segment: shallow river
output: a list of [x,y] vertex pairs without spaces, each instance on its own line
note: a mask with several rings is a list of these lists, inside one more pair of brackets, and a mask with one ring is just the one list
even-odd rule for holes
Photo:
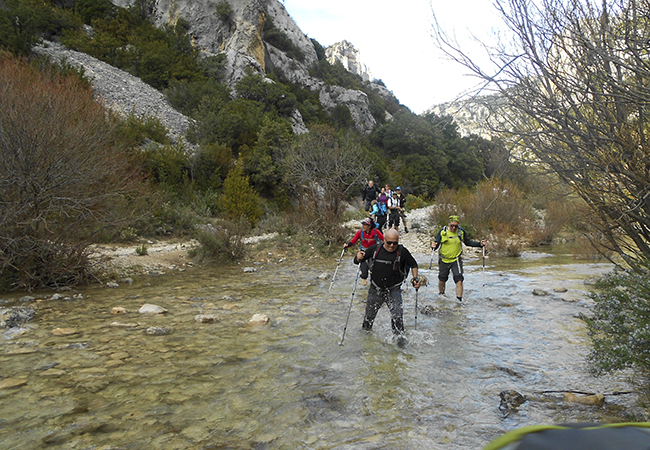
[[[366,291],[359,283],[352,297],[356,268],[347,257],[342,263],[332,290],[327,291],[331,281],[317,279],[322,272],[333,273],[339,256],[298,269],[285,262],[256,265],[256,273],[243,273],[243,266],[207,269],[198,267],[159,276],[143,277],[117,288],[93,287],[81,290],[84,299],[46,300],[53,292],[31,295],[44,300],[19,303],[20,293],[0,297],[0,306],[34,307],[37,316],[22,329],[0,330],[0,380],[22,380],[16,387],[0,389],[0,449],[70,448],[153,449],[479,449],[504,432],[526,425],[575,421],[610,421],[620,407],[634,403],[630,396],[607,396],[604,408],[563,403],[561,394],[536,395],[543,390],[571,390],[608,393],[629,390],[623,377],[594,378],[587,373],[588,336],[577,314],[589,309],[585,280],[612,269],[609,264],[580,262],[563,255],[524,254],[521,258],[494,258],[483,268],[479,261],[467,261],[464,305],[458,306],[451,281],[446,296],[438,296],[436,270],[428,270],[430,255],[415,255],[432,285],[419,289],[418,307],[433,306],[433,315],[418,314],[415,330],[415,290],[405,285],[404,302],[408,344],[401,349],[392,341],[389,313],[384,305],[370,334],[360,331]],[[499,393],[507,388],[535,398],[508,415],[499,410]],[[136,311],[147,302],[167,308],[166,315],[141,315]],[[172,327],[172,334],[157,336],[144,333],[149,326]],[[248,324],[255,312],[269,316],[269,325]],[[197,314],[218,314],[218,323],[195,322]],[[73,329],[78,333],[59,337],[51,332],[57,328]],[[343,347],[340,343],[350,303],[352,307]],[[110,314],[114,306],[132,311],[123,315]],[[548,296],[533,295],[534,288],[548,291]],[[553,288],[567,288],[565,293],[555,293]]]

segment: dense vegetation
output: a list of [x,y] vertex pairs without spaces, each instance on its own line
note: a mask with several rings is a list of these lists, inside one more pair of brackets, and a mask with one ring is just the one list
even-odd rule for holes
[[[32,223],[34,241],[58,243],[57,256],[73,248],[85,259],[89,242],[127,240],[142,236],[191,234],[225,258],[241,258],[241,252],[223,241],[250,231],[277,231],[294,236],[294,240],[314,240],[307,232],[319,236],[316,245],[325,250],[343,240],[343,230],[336,225],[344,211],[343,202],[359,196],[368,179],[400,185],[412,198],[430,199],[442,190],[472,188],[483,178],[519,176],[523,168],[511,164],[502,145],[474,136],[461,138],[451,117],[417,116],[393,98],[382,97],[372,84],[325,60],[323,47],[313,41],[319,59],[309,71],[326,83],[366,92],[377,126],[369,136],[356,133],[349,110],[344,105],[327,114],[322,108],[317,94],[284,79],[283,73],[249,73],[232,88],[224,83],[225,56],[202,57],[191,44],[187,24],[180,20],[175,25],[156,29],[147,18],[147,1],[138,1],[129,9],[116,8],[109,0],[26,1],[8,0],[0,11],[0,45],[12,54],[2,56],[7,63],[38,78],[54,98],[57,85],[79,86],[81,98],[88,98],[89,84],[82,74],[63,64],[54,66],[33,57],[29,49],[40,39],[60,39],[63,43],[123,69],[164,92],[171,104],[195,120],[187,135],[192,147],[170,142],[160,121],[151,117],[110,117],[110,125],[89,114],[83,127],[106,131],[99,149],[114,149],[116,162],[122,160],[132,175],[128,177],[138,196],[120,189],[103,195],[90,214],[81,215],[61,207],[47,217],[47,226],[37,227],[40,211],[32,211],[20,220],[3,211],[2,220],[17,228]],[[32,288],[88,277],[80,272],[75,279],[62,269],[51,270],[53,257],[20,262],[28,252],[16,253],[10,226],[0,237],[3,276],[0,289]],[[300,61],[305,57],[269,19],[263,30],[265,40]],[[4,184],[5,211],[23,210],[28,201],[12,190],[19,184]],[[289,119],[297,108],[311,132],[304,135],[295,135]],[[232,9],[222,0],[214,11],[224,23],[232,22]],[[8,124],[31,113],[27,104],[16,103],[16,113],[4,117]],[[11,146],[2,145],[3,161],[8,169],[17,163],[10,158]],[[31,150],[33,159],[46,150],[40,143]],[[96,187],[92,175],[78,193]],[[5,73],[9,86],[18,86],[11,78],[17,76],[15,70]],[[71,217],[89,219],[82,227],[72,225]],[[60,123],[64,134],[81,125]],[[65,151],[84,154],[86,147],[79,146]],[[51,124],[34,122],[46,132]],[[47,105],[57,105],[60,99],[49,99]],[[40,271],[53,271],[47,276],[36,276]],[[33,67],[48,67],[39,74]],[[11,89],[2,95],[19,95]]]

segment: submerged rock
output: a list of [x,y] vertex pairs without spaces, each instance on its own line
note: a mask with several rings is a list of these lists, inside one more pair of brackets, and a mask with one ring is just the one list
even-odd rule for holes
[[572,393],[568,392],[563,395],[563,400],[568,403],[575,403],[587,405],[603,406],[605,397],[602,393],[584,396],[577,396]]
[[215,323],[220,321],[221,320],[219,316],[211,314],[208,315],[200,314],[196,316],[195,317],[195,321],[201,323]]
[[172,333],[173,329],[169,327],[160,326],[156,326],[154,327],[150,327],[146,329],[146,334],[149,335],[167,335]]
[[35,313],[35,312],[32,308],[18,307],[4,308],[0,307],[0,328],[9,328],[18,327],[32,319]]
[[512,390],[504,390],[499,394],[500,402],[499,409],[503,410],[511,411],[515,411],[521,405],[526,402],[526,397],[516,391]]

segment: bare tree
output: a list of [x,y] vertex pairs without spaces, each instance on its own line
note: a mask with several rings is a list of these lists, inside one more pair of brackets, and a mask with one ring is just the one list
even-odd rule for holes
[[497,91],[507,100],[501,109],[492,111],[496,115],[495,130],[554,171],[587,202],[600,219],[608,247],[622,256],[628,264],[639,270],[639,261],[650,258],[650,148],[646,135],[650,130],[650,2],[646,0],[542,0],[534,2],[527,0],[494,0],[494,4],[508,28],[511,40],[485,47],[493,66],[478,65],[440,25],[434,25],[434,34],[440,48],[484,82],[484,87]]
[[98,228],[108,225],[106,220],[118,201],[133,193],[138,181],[123,150],[116,146],[114,129],[115,125],[103,107],[93,100],[92,93],[70,77],[61,77],[54,73],[40,73],[28,65],[5,54],[0,55],[0,289],[29,289],[62,283],[79,283],[88,275],[87,248]]
[[367,151],[349,136],[338,137],[333,130],[323,127],[316,128],[297,138],[292,146],[283,154],[282,161],[286,180],[300,196],[303,202],[303,207],[318,227],[324,229],[338,223],[342,211],[342,202],[355,190],[360,189],[368,178],[370,164],[366,157]]

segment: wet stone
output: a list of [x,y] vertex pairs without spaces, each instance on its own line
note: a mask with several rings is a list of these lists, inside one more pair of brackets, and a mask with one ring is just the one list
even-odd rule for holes
[[73,335],[78,333],[78,330],[71,328],[56,328],[51,331],[52,335],[59,336],[66,336]]
[[196,316],[195,316],[194,320],[197,322],[202,323],[215,323],[220,321],[221,320],[219,316],[215,315],[207,314],[209,315],[200,314]]
[[23,307],[1,308],[0,306],[0,328],[10,328],[17,327],[31,320],[36,312],[32,309]]
[[160,326],[156,326],[154,327],[150,327],[146,329],[146,334],[149,335],[166,335],[171,334],[173,330],[169,327]]
[[152,304],[144,304],[139,310],[140,315],[141,314],[163,314],[168,312],[166,309],[160,306]]
[[27,379],[23,378],[8,378],[1,381],[0,382],[0,389],[7,389],[19,387],[27,384]]

